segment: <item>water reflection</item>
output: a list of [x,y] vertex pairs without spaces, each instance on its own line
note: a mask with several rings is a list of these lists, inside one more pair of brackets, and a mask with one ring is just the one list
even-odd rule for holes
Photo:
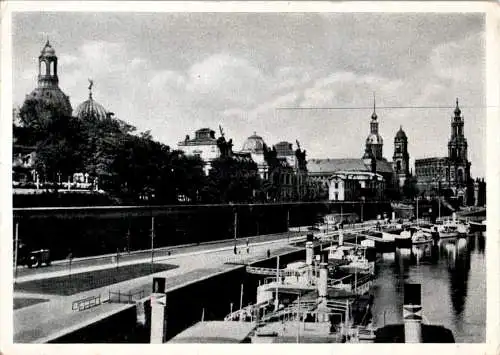
[[383,253],[379,262],[378,272],[374,294],[375,298],[374,313],[374,326],[392,323],[402,322],[402,310],[403,286],[405,282],[417,282],[422,284],[422,300],[425,314],[430,323],[441,324],[454,331],[457,342],[483,342],[485,338],[486,297],[484,285],[486,275],[484,254],[485,240],[480,232],[464,238],[456,238],[442,239],[436,243],[432,242],[418,245],[403,249],[397,248],[393,253]]
[[478,233],[476,234],[478,241],[478,249],[481,254],[484,254],[485,248],[485,233]]

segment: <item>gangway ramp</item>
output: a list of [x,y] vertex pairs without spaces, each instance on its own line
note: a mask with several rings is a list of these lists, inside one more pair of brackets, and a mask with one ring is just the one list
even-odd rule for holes
[[295,270],[279,269],[279,270],[271,268],[257,267],[247,266],[246,268],[246,272],[250,274],[261,275],[270,276],[274,276],[279,275],[279,277],[283,277],[300,276],[301,273]]

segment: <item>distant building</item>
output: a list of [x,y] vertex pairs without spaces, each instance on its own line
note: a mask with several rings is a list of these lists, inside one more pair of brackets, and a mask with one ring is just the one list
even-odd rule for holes
[[205,166],[204,170],[207,175],[211,167],[211,162],[216,158],[220,157],[221,153],[217,143],[217,139],[215,137],[215,131],[208,128],[203,128],[196,131],[194,138],[190,138],[190,136],[186,134],[185,140],[178,143],[178,149],[183,151],[186,155],[197,156],[201,158],[205,162]]
[[244,142],[240,153],[251,155],[252,159],[257,165],[259,174],[262,180],[272,183],[278,190],[275,197],[281,200],[301,200],[307,195],[307,171],[306,152],[301,150],[299,146],[293,151],[293,144],[286,142],[280,142],[272,147],[272,149],[268,147],[261,136],[259,136],[255,133]]
[[369,172],[353,171],[339,171],[328,178],[329,196],[329,201],[344,201],[367,200],[380,200],[384,198],[384,179],[382,175]]
[[467,154],[468,143],[464,135],[464,119],[461,113],[457,99],[454,114],[451,120],[451,136],[448,143],[448,157],[438,157],[419,159],[415,160],[415,170],[418,189],[425,194],[430,194],[433,190],[440,195],[444,195],[450,198],[455,199],[462,205],[471,204],[473,193],[473,184],[470,174],[470,169],[471,163],[468,161]]
[[[332,176],[344,172],[349,172],[352,174],[370,173],[382,176],[384,183],[383,185],[377,185],[379,188],[383,186],[384,190],[386,187],[386,181],[392,181],[393,177],[393,172],[391,164],[385,160],[375,160],[372,167],[372,159],[348,159],[312,159],[308,161],[308,179],[316,183],[320,189],[319,194],[325,196],[325,195],[329,196],[330,188],[330,181]],[[375,167],[375,171],[371,170]]]
[[308,176],[306,156],[306,152],[301,150],[297,140],[297,150],[293,150],[293,144],[285,141],[276,144],[274,147],[277,153],[277,158],[285,160],[287,166],[291,169],[290,180],[287,186],[289,190],[288,195],[301,200],[307,195],[307,180]]
[[253,161],[257,164],[258,172],[261,178],[262,179],[267,180],[269,176],[269,166],[265,159],[264,154],[265,149],[266,145],[262,137],[257,135],[255,131],[254,134],[248,137],[245,141],[240,152],[241,153],[251,154],[250,155]]
[[486,205],[486,182],[482,179],[476,179],[474,182],[474,206],[481,206],[481,207]]

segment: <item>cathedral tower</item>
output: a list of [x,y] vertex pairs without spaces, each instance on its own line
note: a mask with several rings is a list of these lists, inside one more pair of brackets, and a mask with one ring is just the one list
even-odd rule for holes
[[450,164],[451,180],[455,180],[457,187],[466,185],[470,178],[470,162],[468,162],[467,153],[468,144],[464,134],[464,118],[461,114],[457,98],[456,103],[456,107],[454,111],[454,116],[451,121],[451,136],[448,145],[448,156]]
[[393,171],[394,171],[398,186],[401,188],[403,187],[406,180],[410,176],[409,167],[408,139],[406,135],[401,126],[394,139]]
[[371,117],[370,128],[370,133],[366,139],[366,144],[365,155],[362,159],[368,158],[366,155],[366,151],[370,150],[375,159],[379,160],[383,160],[383,140],[378,131],[378,126],[379,124],[377,120],[378,118],[375,108],[375,96],[374,98],[373,107],[373,112]]

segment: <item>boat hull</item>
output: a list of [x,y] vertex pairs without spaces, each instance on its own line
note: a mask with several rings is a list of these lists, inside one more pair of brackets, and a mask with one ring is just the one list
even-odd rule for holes
[[481,232],[486,231],[486,225],[481,223],[473,222],[469,222],[470,231],[472,232],[481,231]]
[[411,237],[398,237],[396,238],[395,239],[395,243],[396,247],[401,248],[411,248],[412,244],[412,240]]

